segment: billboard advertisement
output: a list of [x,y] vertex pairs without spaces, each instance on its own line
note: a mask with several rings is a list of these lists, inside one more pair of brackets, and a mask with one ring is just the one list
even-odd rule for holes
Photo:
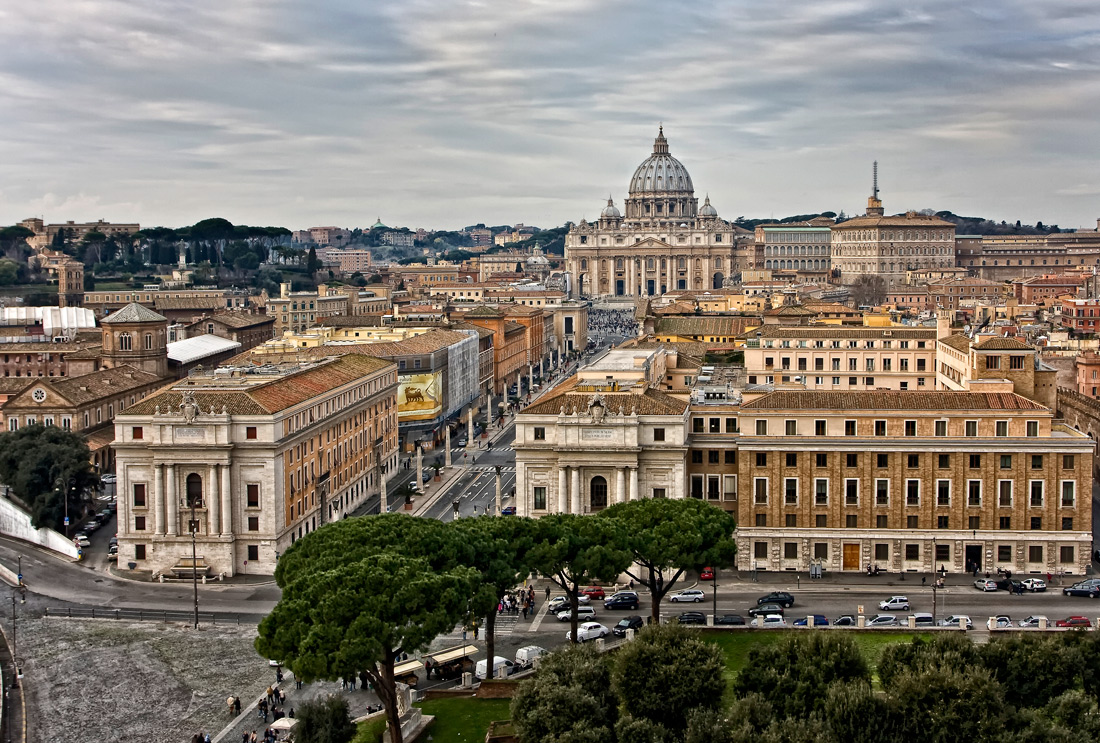
[[398,422],[431,421],[442,413],[443,386],[440,372],[424,372],[426,373],[398,374]]

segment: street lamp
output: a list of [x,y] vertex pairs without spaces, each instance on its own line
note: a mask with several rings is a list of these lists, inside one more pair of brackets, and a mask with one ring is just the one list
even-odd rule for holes
[[189,530],[191,535],[192,547],[192,563],[191,568],[193,579],[194,605],[194,628],[198,630],[199,618],[198,583],[197,562],[197,540],[198,522],[196,516],[196,498],[189,496],[190,512]]

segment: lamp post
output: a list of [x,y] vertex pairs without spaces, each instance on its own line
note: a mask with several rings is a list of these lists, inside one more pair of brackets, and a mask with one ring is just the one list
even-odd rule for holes
[[197,537],[198,523],[196,517],[196,499],[189,496],[191,514],[190,519],[189,530],[191,534],[192,548],[192,568],[194,600],[194,628],[198,630],[199,618],[198,584],[197,565]]
[[935,537],[933,537],[933,582],[932,586],[933,596],[933,622],[935,623],[936,619],[937,605],[937,586],[936,573],[934,569],[934,563],[936,555],[936,547],[937,541]]
[[501,516],[502,514],[502,482],[501,475],[502,469],[501,465],[495,465],[495,500],[496,514],[494,515]]
[[716,581],[717,575],[717,570],[712,569],[712,576],[713,598],[713,608],[714,620],[717,621],[717,585]]

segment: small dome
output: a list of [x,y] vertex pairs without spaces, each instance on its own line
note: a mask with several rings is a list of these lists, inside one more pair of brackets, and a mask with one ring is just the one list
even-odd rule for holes
[[698,214],[701,217],[717,217],[718,215],[717,210],[711,204],[709,200],[709,195],[707,195],[703,206],[699,209]]
[[601,212],[601,216],[605,218],[621,218],[621,212],[613,205],[613,200],[609,197],[607,204]]

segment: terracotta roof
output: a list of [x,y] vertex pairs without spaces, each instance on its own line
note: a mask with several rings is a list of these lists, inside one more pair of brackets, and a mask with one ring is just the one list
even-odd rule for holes
[[966,277],[964,278],[952,278],[935,281],[930,281],[927,285],[932,291],[934,287],[978,286],[994,286],[1003,288],[1007,290],[1008,286],[1002,282],[993,281],[977,277]]
[[[74,405],[81,405],[93,401],[107,398],[133,390],[148,387],[164,380],[156,375],[125,365],[116,368],[106,369],[74,377],[34,378],[35,385],[51,389]],[[9,400],[5,405],[9,409],[26,406],[31,407],[39,406],[28,397],[24,397],[25,392]]]
[[761,322],[759,318],[755,316],[705,315],[689,316],[664,317],[658,319],[654,332],[661,335],[700,336],[736,336],[753,327],[759,326]]
[[277,353],[262,353],[255,349],[243,353],[230,359],[226,364],[247,363],[261,364],[271,362],[287,362],[299,360],[313,360],[355,354],[385,359],[390,359],[402,356],[432,353],[469,338],[468,332],[439,329],[397,341],[342,343],[305,348],[288,349]]
[[204,321],[214,321],[219,322],[228,327],[237,329],[251,327],[259,325],[274,323],[274,316],[262,315],[246,312],[228,311],[215,313],[207,317],[202,318],[193,324]]
[[676,301],[664,307],[654,310],[655,315],[669,316],[676,315],[687,315],[694,314],[697,308],[693,305],[680,301]]
[[965,353],[969,352],[971,345],[970,339],[966,336],[961,334],[954,334],[945,338],[939,339],[939,343]]
[[503,314],[495,308],[487,305],[481,305],[465,313],[465,317],[478,318],[499,318],[503,316]]
[[521,332],[527,330],[525,326],[517,322],[509,320],[505,322],[504,327],[504,331],[506,335],[510,333]]
[[1000,337],[994,337],[984,340],[973,347],[977,350],[1022,350],[1033,351],[1034,349],[1026,344],[1014,338]]
[[108,425],[86,434],[84,436],[90,451],[95,452],[107,447],[114,441],[115,431],[113,425]]
[[678,357],[678,368],[690,367],[693,361],[701,366],[707,352],[714,349],[723,348],[725,344],[719,344],[695,341],[663,342],[642,340],[628,343],[623,346],[644,349],[664,348],[677,351]]
[[841,313],[861,315],[860,311],[846,305],[834,302],[819,302],[805,301],[803,306],[817,313]]
[[14,395],[24,390],[36,381],[36,378],[28,377],[0,377],[0,394]]
[[92,360],[100,358],[103,352],[102,345],[98,343],[80,350],[65,354],[65,360]]
[[774,308],[765,312],[764,315],[771,317],[800,317],[815,316],[819,313],[799,305],[785,305],[778,308]]
[[787,326],[780,325],[764,325],[741,335],[742,338],[801,339],[865,339],[936,340],[936,330],[929,328],[872,327],[837,325]]
[[924,392],[910,391],[867,391],[845,392],[821,391],[774,391],[741,406],[743,411],[762,410],[833,410],[837,411],[854,410],[888,411],[1019,410],[1048,410],[1043,406],[1014,393],[986,393],[943,391]]
[[226,307],[226,299],[222,297],[179,297],[155,296],[154,301],[154,307],[159,310],[217,309]]
[[45,341],[39,342],[20,342],[0,343],[0,352],[13,354],[50,352],[62,355],[66,355],[89,347],[90,343],[86,342],[66,342],[56,343]]
[[[223,389],[197,387],[191,390],[198,405],[204,412],[212,408],[219,414],[224,406],[228,413],[236,415],[264,415],[282,411],[336,388],[377,372],[393,363],[359,353],[353,353],[328,360],[318,365],[282,376],[260,385],[238,388],[227,387]],[[201,378],[192,377],[181,381],[127,408],[125,415],[152,415],[158,406],[163,411],[170,407],[178,409],[183,399],[183,392],[193,385],[201,385]]]
[[[688,406],[687,402],[648,387],[641,395],[630,392],[600,392],[607,414],[628,415],[634,412],[638,415],[682,415]],[[555,415],[560,414],[563,405],[566,413],[580,412],[586,413],[589,402],[596,393],[575,391],[571,386],[568,390],[532,405],[522,411],[519,415]]]
[[106,317],[101,320],[101,324],[148,322],[165,322],[167,318],[137,303],[130,303],[122,308]]
[[1084,282],[1084,277],[1069,275],[1053,275],[1034,277],[1018,282],[1029,286],[1040,285],[1079,285]]

